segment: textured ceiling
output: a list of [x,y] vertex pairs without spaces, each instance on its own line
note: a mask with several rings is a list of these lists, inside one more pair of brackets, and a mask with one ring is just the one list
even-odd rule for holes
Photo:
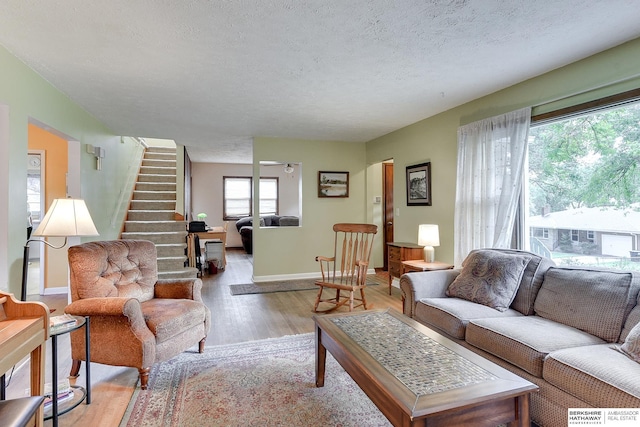
[[366,141],[487,94],[640,36],[640,6],[637,0],[547,0],[543,1],[445,0],[390,1],[386,0],[255,0],[231,1],[191,0],[120,0],[98,1],[2,0],[0,7],[0,43],[117,134],[170,139],[187,146],[193,161],[251,162],[251,137],[259,136],[348,141]]

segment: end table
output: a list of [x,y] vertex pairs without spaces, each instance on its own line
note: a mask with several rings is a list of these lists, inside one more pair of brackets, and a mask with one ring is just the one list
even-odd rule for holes
[[453,269],[453,265],[441,262],[436,261],[432,262],[426,262],[422,260],[409,260],[401,262],[401,274],[404,274],[410,272],[431,271]]
[[[433,271],[442,270],[446,270],[453,269],[454,265],[436,261],[432,262],[426,262],[422,260],[408,260],[401,262],[401,275],[406,273],[415,272]],[[404,293],[402,297],[402,301],[403,313],[404,311],[404,303],[405,305]]]
[[[75,323],[53,327],[50,327],[50,331],[52,355],[52,406],[44,410],[44,420],[52,419],[52,427],[58,427],[58,416],[64,414],[73,409],[83,402],[90,405],[91,399],[90,360],[90,317],[72,316],[76,319]],[[72,332],[83,327],[85,328],[86,387],[75,385],[70,386],[74,391],[74,396],[71,400],[59,403],[57,398],[58,394],[58,375],[57,368],[58,364],[57,343],[58,336]]]

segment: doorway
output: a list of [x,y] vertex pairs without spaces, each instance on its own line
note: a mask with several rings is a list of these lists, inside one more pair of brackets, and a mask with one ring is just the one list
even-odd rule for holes
[[[27,163],[27,216],[28,220],[27,224],[27,240],[31,238],[31,233],[38,228],[40,222],[44,215],[44,209],[46,205],[45,196],[45,150],[28,150]],[[27,295],[38,294],[42,294],[44,290],[43,271],[40,267],[44,252],[44,245],[38,245],[38,249],[29,251],[28,270]]]
[[383,181],[383,231],[384,242],[383,253],[383,269],[388,272],[388,243],[393,242],[394,240],[394,219],[393,215],[394,211],[393,196],[393,161],[387,161],[383,163],[383,171],[382,175]]
[[[34,231],[54,199],[63,198],[70,196],[79,197],[80,173],[80,143],[45,124],[31,118],[28,125],[27,187],[27,203],[32,212]],[[55,250],[36,240],[42,239],[31,237],[35,240],[30,243],[30,263],[27,275],[27,295],[38,294],[42,295],[62,293],[67,293],[68,285],[68,264],[66,250]],[[55,238],[54,244],[59,244],[61,238]],[[68,245],[74,244],[78,241],[68,240]],[[34,155],[39,154],[39,159]]]

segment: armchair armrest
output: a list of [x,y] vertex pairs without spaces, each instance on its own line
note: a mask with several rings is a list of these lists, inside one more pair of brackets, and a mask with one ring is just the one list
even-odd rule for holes
[[78,316],[124,316],[130,319],[140,318],[144,323],[140,303],[136,298],[109,297],[107,298],[90,298],[74,301],[64,309],[65,313]]
[[404,303],[403,308],[404,314],[410,317],[414,316],[416,303],[420,300],[426,298],[437,298],[446,297],[446,289],[454,280],[459,274],[461,270],[457,269],[455,270],[444,270],[420,272],[415,272],[402,275],[400,281],[400,287]]
[[199,277],[192,279],[161,279],[157,281],[154,290],[154,298],[171,299],[188,299],[202,302],[201,293],[202,285],[202,281]]
[[[99,297],[76,300],[65,308],[65,313],[80,316],[89,316],[91,320],[91,342],[96,343],[102,340],[118,340],[124,343],[137,341],[139,344],[129,347],[129,351],[115,352],[107,346],[91,346],[91,358],[102,363],[129,366],[149,367],[155,359],[155,336],[146,323],[139,300],[126,297]],[[84,360],[85,345],[84,340],[84,332],[80,330],[71,332],[72,359]],[[139,350],[145,348],[144,353]]]
[[329,274],[332,270],[331,267],[331,263],[335,261],[335,257],[318,256],[317,255],[315,259],[318,263],[319,262],[323,281],[329,280]]

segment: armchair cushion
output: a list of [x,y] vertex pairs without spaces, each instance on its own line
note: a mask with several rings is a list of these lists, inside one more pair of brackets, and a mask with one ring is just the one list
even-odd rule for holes
[[[83,245],[81,251],[73,247],[69,248],[69,263],[73,265],[72,274],[76,280],[87,285],[72,288],[72,300],[99,297],[129,297],[144,301],[153,298],[155,284],[157,280],[157,258],[155,246],[151,241],[117,240],[105,245],[100,242],[90,242]],[[86,256],[86,252],[91,252],[93,256]]]
[[174,300],[157,298],[145,302],[141,304],[142,313],[144,317],[146,325],[154,335],[157,343],[161,343],[171,339],[186,331],[201,322],[204,318],[208,317],[205,311],[206,307],[199,302],[187,300],[180,300],[178,305]]

